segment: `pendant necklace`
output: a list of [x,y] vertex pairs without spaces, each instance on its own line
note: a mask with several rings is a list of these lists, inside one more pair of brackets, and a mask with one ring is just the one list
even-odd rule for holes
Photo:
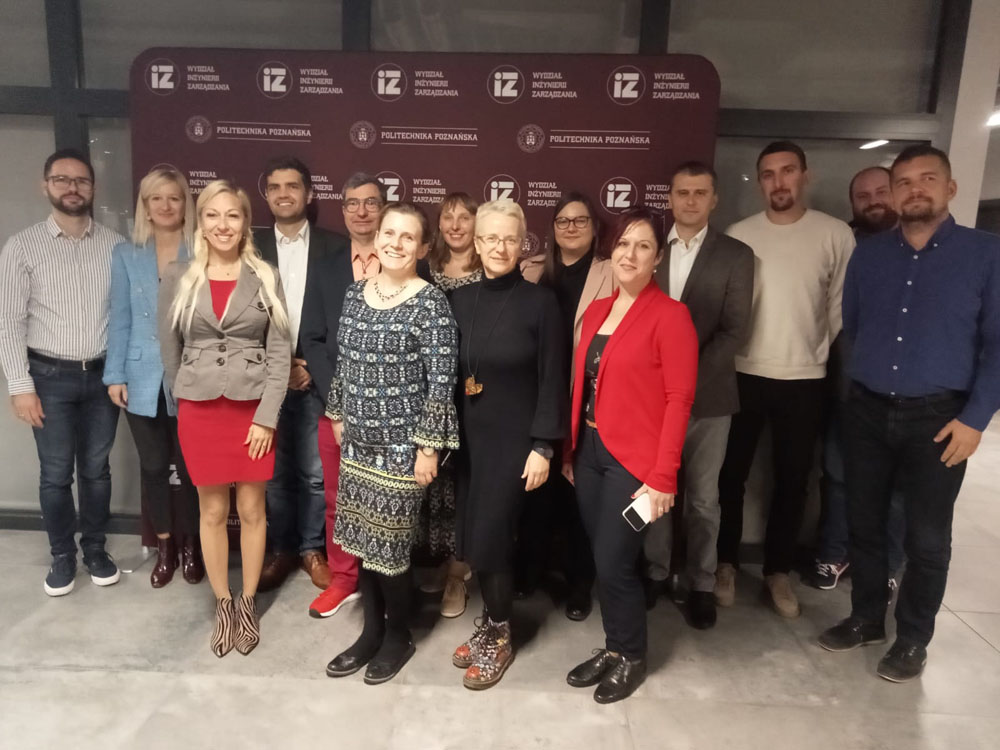
[[[476,358],[475,367],[472,363],[471,346],[475,325],[480,294],[486,279],[484,279],[477,290],[466,350],[466,361],[468,370],[470,374],[464,382],[466,396],[475,396],[481,394],[485,385],[476,379],[481,359],[481,351]],[[507,293],[494,320],[487,333],[482,348],[486,348],[494,330],[508,302],[521,279],[518,279]]]
[[377,297],[384,303],[390,301],[401,294],[407,287],[409,282],[404,283],[401,287],[391,294],[384,294],[379,287],[378,278],[376,277],[373,281],[373,287]]

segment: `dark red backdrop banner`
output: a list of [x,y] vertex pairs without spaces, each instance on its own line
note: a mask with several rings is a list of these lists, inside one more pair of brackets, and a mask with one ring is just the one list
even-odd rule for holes
[[412,53],[363,53],[160,48],[145,51],[133,63],[131,74],[132,165],[135,184],[154,166],[170,165],[187,175],[195,192],[215,178],[229,178],[249,189],[257,226],[271,220],[263,196],[262,166],[270,156],[288,153],[302,158],[313,171],[321,227],[343,230],[339,193],[346,177],[360,169],[377,175],[389,189],[390,198],[426,204],[430,211],[445,193],[462,189],[480,201],[510,196],[526,210],[530,236],[526,252],[536,251],[551,219],[552,208],[563,190],[578,189],[591,196],[608,217],[636,203],[667,208],[666,182],[673,167],[689,158],[713,162],[720,84],[714,66],[701,56],[527,55]]

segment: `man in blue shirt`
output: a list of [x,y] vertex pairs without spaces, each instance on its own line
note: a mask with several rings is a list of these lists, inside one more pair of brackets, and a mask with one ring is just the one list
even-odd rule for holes
[[953,510],[969,457],[976,451],[983,431],[1000,405],[1000,237],[957,225],[947,206],[957,192],[946,153],[924,144],[904,149],[892,166],[892,198],[900,218],[898,227],[861,241],[848,265],[843,298],[844,330],[855,340],[848,373],[853,381],[845,415],[844,436],[853,583],[851,616],[818,637],[821,646],[835,652],[886,641],[887,517],[893,482],[903,496],[906,520],[905,549],[907,564],[896,608],[897,638],[876,669],[881,677],[899,683],[920,675],[945,589],[949,562]]

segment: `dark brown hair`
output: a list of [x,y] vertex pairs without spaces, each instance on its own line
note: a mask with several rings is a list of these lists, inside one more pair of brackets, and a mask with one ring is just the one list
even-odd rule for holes
[[664,215],[660,212],[643,205],[638,205],[626,210],[617,217],[610,234],[610,241],[607,246],[609,256],[621,238],[632,225],[639,223],[648,223],[653,231],[657,246],[657,254],[663,253],[666,235]]
[[578,202],[585,206],[590,216],[593,236],[590,250],[594,251],[595,258],[601,256],[601,236],[603,227],[593,203],[586,195],[581,192],[571,190],[563,193],[554,208],[545,246],[547,250],[544,260],[543,272],[541,280],[543,284],[550,285],[554,283],[557,271],[564,266],[561,257],[561,249],[556,245],[554,230],[554,222],[562,210],[571,203]]
[[[473,233],[478,204],[470,195],[464,192],[452,192],[445,196],[441,201],[439,205],[438,219],[428,257],[428,262],[432,270],[440,272],[450,256],[450,248],[445,241],[443,234],[440,229],[440,217],[445,211],[461,206],[473,216]],[[468,263],[464,270],[471,273],[482,267],[481,259],[473,246]]]

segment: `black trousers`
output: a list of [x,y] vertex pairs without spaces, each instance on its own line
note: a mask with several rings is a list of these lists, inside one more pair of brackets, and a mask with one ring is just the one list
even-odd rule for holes
[[907,562],[896,605],[897,638],[912,645],[926,646],[933,637],[935,618],[943,600],[951,554],[951,534],[954,505],[963,480],[967,461],[950,468],[939,460],[948,443],[933,443],[933,437],[964,408],[964,395],[932,397],[920,402],[894,403],[854,385],[844,413],[845,457],[852,571],[852,614],[867,622],[884,622],[887,608],[888,550],[888,514],[894,486],[903,498],[905,523],[904,546]]
[[546,570],[553,547],[563,552],[558,561],[563,570],[571,594],[590,596],[595,577],[593,557],[588,536],[581,517],[574,487],[560,474],[561,458],[558,452],[551,462],[549,479],[544,486],[528,494],[519,520],[517,549],[515,560],[515,576],[521,586],[530,589],[535,587]]
[[774,489],[768,516],[764,548],[764,575],[791,571],[805,504],[808,480],[822,423],[825,394],[823,379],[795,380],[779,380],[737,373],[741,411],[732,418],[726,455],[719,479],[721,514],[718,548],[718,562],[738,565],[743,526],[743,507],[746,482],[752,466],[761,432],[768,421],[772,428]]
[[631,495],[642,485],[641,481],[629,473],[605,448],[596,429],[585,426],[581,431],[574,463],[576,493],[581,515],[592,545],[597,579],[597,585],[607,649],[634,658],[645,657],[647,649],[647,630],[644,591],[638,570],[638,561],[643,549],[644,530],[637,533],[620,514],[632,502]]
[[[146,490],[147,508],[154,531],[158,534],[172,533],[174,529],[174,505],[176,504],[178,526],[184,534],[195,535],[199,534],[199,509],[197,492],[190,480],[177,440],[177,419],[167,414],[165,399],[161,389],[155,417],[146,417],[126,411],[125,413],[139,457],[141,478]],[[180,486],[175,490],[170,483],[170,468],[175,459]]]

